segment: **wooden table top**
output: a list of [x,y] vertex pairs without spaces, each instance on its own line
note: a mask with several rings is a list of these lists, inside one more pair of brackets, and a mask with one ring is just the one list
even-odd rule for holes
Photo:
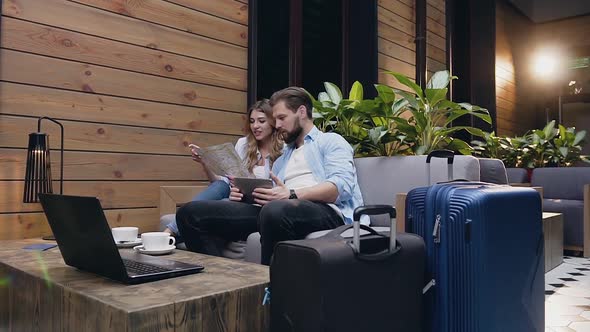
[[7,266],[44,280],[49,285],[57,285],[66,288],[70,291],[82,294],[126,312],[143,311],[151,308],[190,301],[236,290],[269,283],[269,270],[266,266],[199,254],[181,250],[176,250],[171,254],[162,257],[168,259],[191,263],[196,263],[205,266],[205,270],[201,273],[168,279],[136,285],[126,285],[89,273],[65,265],[58,247],[43,251],[24,250],[24,246],[36,243],[55,243],[38,239],[28,240],[0,241],[0,264]]

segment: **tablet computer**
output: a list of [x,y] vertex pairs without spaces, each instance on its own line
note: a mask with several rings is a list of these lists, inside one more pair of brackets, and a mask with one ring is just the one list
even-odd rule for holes
[[234,180],[234,185],[239,188],[244,197],[242,198],[242,202],[249,203],[255,203],[253,198],[252,193],[255,188],[273,188],[273,183],[271,179],[248,178],[236,177]]

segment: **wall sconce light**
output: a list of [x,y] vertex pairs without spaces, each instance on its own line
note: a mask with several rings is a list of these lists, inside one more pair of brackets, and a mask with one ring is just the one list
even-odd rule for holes
[[61,148],[60,179],[60,194],[63,194],[63,174],[64,130],[61,123],[49,117],[42,117],[38,119],[38,128],[36,133],[30,133],[27,154],[27,158],[23,199],[23,203],[30,203],[39,202],[38,193],[53,193],[50,159],[50,152],[48,135],[41,132],[41,121],[45,119],[53,122],[59,125],[61,130]]

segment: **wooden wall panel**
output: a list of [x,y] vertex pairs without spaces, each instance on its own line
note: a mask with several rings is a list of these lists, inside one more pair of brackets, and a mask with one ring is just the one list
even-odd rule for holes
[[[188,181],[184,182],[138,181],[99,181],[64,181],[64,193],[73,195],[90,196],[98,196],[104,209],[123,208],[149,208],[158,206],[159,198],[159,186],[184,185],[196,185],[200,182]],[[36,203],[22,203],[23,181],[0,181],[0,195],[7,198],[0,201],[0,210],[7,212],[38,212],[42,211],[40,204]],[[59,192],[59,181],[54,181],[53,185],[56,191]],[[157,224],[157,219],[152,221]]]
[[[198,142],[202,146],[206,146],[237,141],[238,136],[233,136],[180,131],[116,125],[61,120],[64,130],[64,149],[72,150],[155,154],[168,154],[185,155],[189,154],[188,145],[192,142]],[[37,122],[35,118],[0,115],[0,141],[4,147],[26,148],[28,143],[28,133],[36,131]],[[59,148],[59,128],[46,124],[43,131],[50,135],[50,145],[51,149]]]
[[202,107],[225,110],[239,110],[246,109],[246,96],[245,92],[195,83],[148,75],[100,66],[64,60],[4,49],[0,53],[0,65],[3,69],[0,75],[0,80],[48,87],[125,97],[136,99],[165,102],[175,104]]
[[[0,240],[4,240],[26,238],[32,238],[42,236],[50,235],[51,231],[44,213],[40,212],[35,212],[31,213],[11,214],[0,214]],[[153,221],[159,219],[158,208],[139,208],[137,209],[119,209],[105,210],[105,215],[111,227],[132,226],[139,227],[140,232],[153,231],[158,230],[156,225]]]
[[446,27],[445,4],[445,0],[428,0],[427,3],[427,55],[426,67],[428,72],[427,77],[429,79],[434,72],[448,69],[447,63],[446,46]]
[[[192,160],[190,156],[159,155],[149,154],[129,154],[89,151],[68,151],[64,156],[64,180],[89,180],[100,179],[112,181],[119,180],[143,180],[148,179],[152,181],[183,181],[187,180],[198,181],[206,181],[207,178],[200,165]],[[16,149],[0,148],[0,164],[6,165],[0,169],[0,180],[21,180],[26,168],[26,149]],[[52,164],[52,179],[59,179],[59,169],[60,157],[59,150],[51,151]]]
[[[378,61],[380,73],[378,82],[407,90],[388,75],[381,73],[385,71],[400,72],[412,78],[415,77],[415,9],[415,0],[378,0],[378,7],[378,45],[379,57]],[[428,0],[427,5],[427,69],[429,77],[432,72],[446,69],[446,33],[445,0]]]
[[103,123],[114,123],[124,125],[216,133],[234,135],[244,135],[245,114],[228,112],[130,99],[33,86],[29,85],[0,82],[0,108],[4,114],[54,117],[58,119],[65,119]]
[[209,61],[243,68],[247,68],[247,48],[204,37],[148,22],[116,14],[65,0],[4,0],[2,11],[4,15],[84,33],[101,37],[125,42],[154,49],[190,56]]
[[214,1],[208,0],[168,0],[168,2],[174,3],[203,12],[232,21],[246,25],[248,24],[248,6],[242,3],[232,0],[218,0]]
[[247,26],[239,24],[188,8],[171,3],[159,0],[144,0],[140,1],[132,0],[71,0],[78,3],[91,6],[122,15],[139,19],[203,36],[246,47],[248,41],[247,32]]
[[556,47],[558,49],[566,52],[573,47],[578,47],[582,46],[587,47],[590,43],[588,37],[590,33],[590,15],[587,15],[579,17],[541,24],[537,25],[537,40],[545,45]]
[[2,36],[1,45],[5,48],[104,66],[188,81],[245,91],[246,83],[246,70],[179,55],[114,41],[47,26],[5,17],[2,21]]
[[535,82],[530,75],[530,59],[532,47],[532,42],[535,29],[533,23],[516,11],[514,7],[499,0],[497,4],[496,14],[496,88],[497,134],[510,136],[521,135],[537,126],[535,112],[539,112],[535,104],[534,89],[530,82]]
[[[193,142],[203,146],[235,141],[244,133],[247,83],[247,1],[223,0],[42,0],[4,0],[2,4],[0,41],[0,239],[28,238],[48,234],[48,227],[40,205],[22,203],[23,183],[28,132],[35,132],[37,117],[48,116],[58,119],[65,127],[64,194],[94,196],[100,199],[111,225],[137,225],[144,231],[157,229],[158,222],[159,186],[205,184],[206,177],[199,165],[191,160],[187,145]],[[59,191],[59,128],[54,124],[44,121],[42,130],[50,135],[54,189]]]

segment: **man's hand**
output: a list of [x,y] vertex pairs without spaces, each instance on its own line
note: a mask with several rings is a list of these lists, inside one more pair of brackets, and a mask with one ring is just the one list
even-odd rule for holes
[[238,202],[242,201],[243,197],[243,195],[240,191],[238,187],[233,186],[230,189],[229,201],[234,201]]
[[270,189],[262,188],[255,188],[252,194],[255,202],[261,205],[265,205],[271,201],[283,199],[288,199],[290,195],[290,190],[286,187],[282,181],[280,181],[271,171],[270,175],[271,179],[275,182],[276,186]]

